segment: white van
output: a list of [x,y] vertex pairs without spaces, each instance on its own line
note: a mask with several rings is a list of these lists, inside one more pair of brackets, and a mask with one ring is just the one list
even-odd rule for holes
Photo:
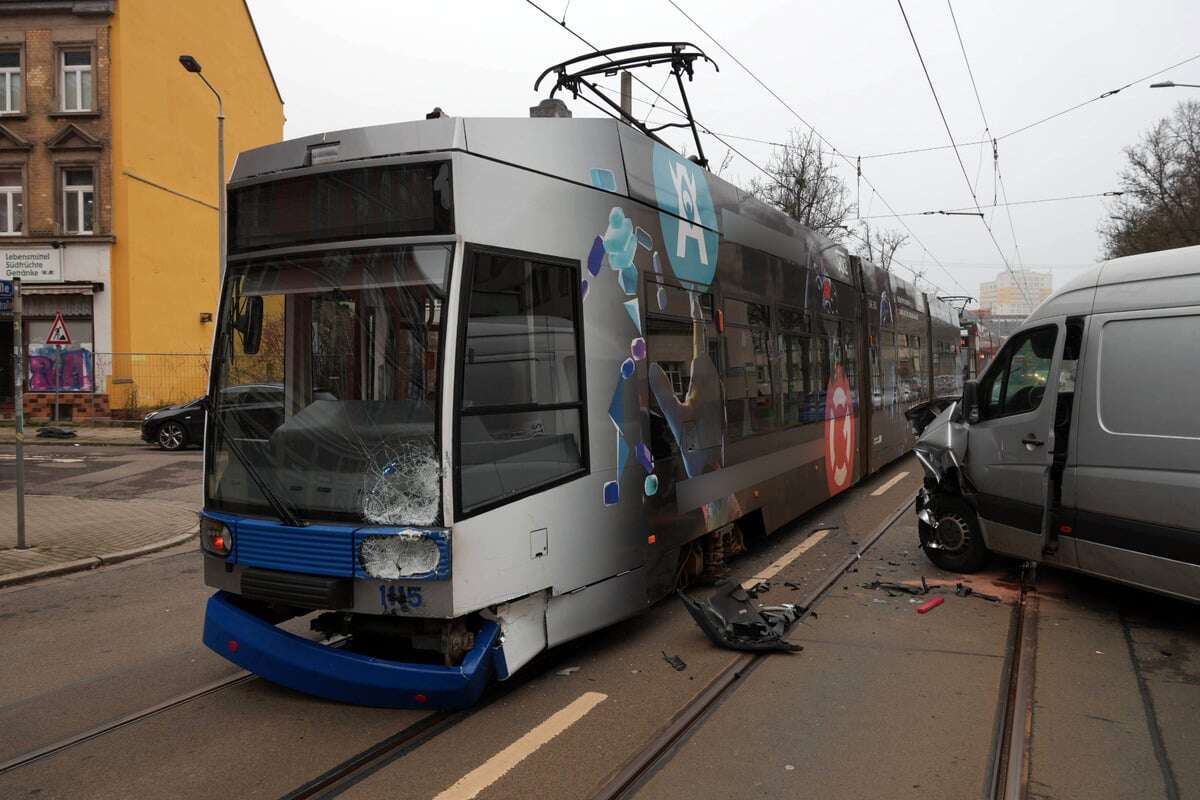
[[931,561],[948,570],[973,571],[984,566],[990,551],[1072,569],[1200,602],[1200,246],[1110,260],[1075,280],[1040,305],[998,353],[979,380],[965,384],[962,400],[943,411],[926,429],[915,449],[927,473],[917,504],[921,544]]

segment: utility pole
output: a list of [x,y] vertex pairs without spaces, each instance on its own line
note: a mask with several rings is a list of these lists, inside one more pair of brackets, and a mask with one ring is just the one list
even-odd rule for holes
[[23,452],[24,419],[23,410],[23,381],[25,370],[23,364],[22,325],[22,304],[21,279],[17,277],[13,279],[14,371],[14,392],[16,443],[15,448],[17,520],[17,549],[27,549],[25,518]]
[[621,71],[621,83],[620,98],[621,112],[626,121],[630,121],[634,120],[632,112],[632,74],[628,71]]

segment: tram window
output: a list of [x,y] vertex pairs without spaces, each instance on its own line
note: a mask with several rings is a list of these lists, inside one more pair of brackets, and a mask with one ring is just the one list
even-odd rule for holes
[[465,514],[579,472],[586,468],[578,348],[579,269],[506,255],[477,253],[472,263],[465,323],[459,452],[460,500]]
[[804,312],[782,307],[777,309],[776,319],[780,330],[797,331],[807,331],[807,326]]
[[[658,459],[679,455],[680,445],[672,431],[653,388],[656,382],[655,374],[659,369],[669,382],[671,392],[679,403],[687,402],[694,370],[699,369],[711,374],[718,362],[718,345],[713,324],[713,299],[711,294],[695,292],[647,281],[645,302],[648,309],[645,332],[651,375],[650,408],[650,446],[653,456]],[[690,447],[702,448],[707,446],[705,436],[689,429]],[[705,352],[696,353],[697,333]],[[707,399],[703,396],[694,399],[694,403],[701,404]],[[719,388],[714,380],[706,384],[711,388]]]
[[806,408],[809,364],[807,359],[809,350],[808,336],[785,334],[780,337],[783,375],[783,425],[788,427],[800,424],[806,420]]
[[725,374],[727,428],[732,439],[772,430],[777,422],[768,343],[770,338],[768,307],[762,305],[729,299],[725,304],[727,326],[725,333],[727,363]]
[[691,319],[696,317],[697,311],[704,321],[712,321],[714,304],[712,295],[707,293],[691,292],[681,288],[647,280],[646,285],[647,296],[646,305],[648,314],[658,314]]

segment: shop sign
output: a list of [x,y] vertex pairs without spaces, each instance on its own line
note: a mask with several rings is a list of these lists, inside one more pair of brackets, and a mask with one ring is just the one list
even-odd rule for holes
[[34,283],[62,282],[62,248],[42,248],[0,249],[0,278],[10,281],[14,278],[20,278],[23,282]]
[[14,293],[14,286],[11,281],[0,279],[0,313],[11,313],[12,309]]

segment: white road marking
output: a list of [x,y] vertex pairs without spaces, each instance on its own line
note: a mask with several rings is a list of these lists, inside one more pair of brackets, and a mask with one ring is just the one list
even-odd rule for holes
[[741,584],[742,588],[748,589],[761,582],[769,580],[800,556],[820,542],[829,534],[830,530],[818,530],[812,534],[801,543],[787,553],[754,576]]
[[871,493],[871,496],[879,496],[883,494],[910,474],[907,470],[896,475]]
[[587,692],[568,705],[551,716],[436,796],[434,800],[471,800],[548,742],[578,721],[603,700],[607,699],[607,695],[596,692]]

